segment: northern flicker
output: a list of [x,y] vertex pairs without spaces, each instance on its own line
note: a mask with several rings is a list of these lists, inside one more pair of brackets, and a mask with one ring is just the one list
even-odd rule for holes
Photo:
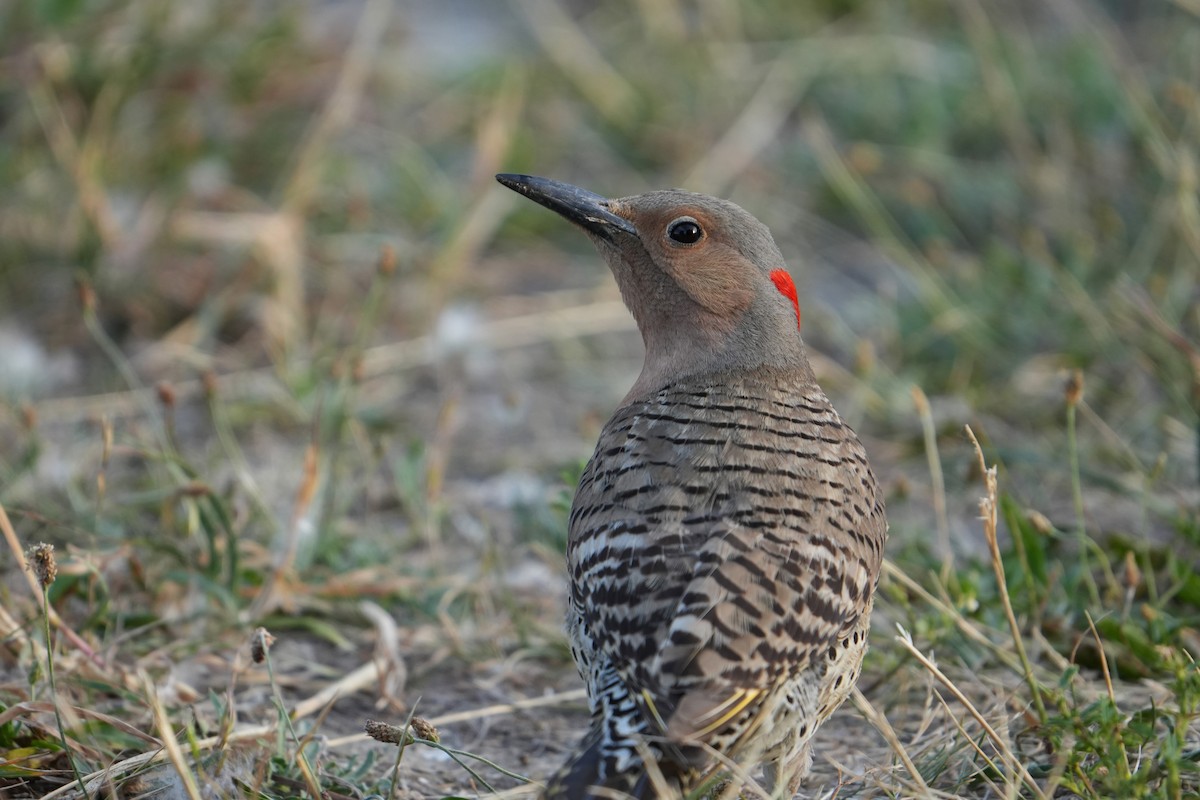
[[791,795],[810,766],[810,741],[818,726],[848,695],[860,670],[887,529],[883,500],[861,444],[817,385],[799,332],[800,310],[795,286],[768,229],[740,207],[724,200],[672,189],[612,200],[544,177],[501,174],[499,182],[565,217],[588,234],[606,261],[643,336],[646,353],[641,374],[603,430],[576,492],[569,520],[567,563],[570,586],[567,626],[577,666],[588,688],[593,723],[575,756],[548,782],[547,798],[676,796],[761,765],[766,789]]

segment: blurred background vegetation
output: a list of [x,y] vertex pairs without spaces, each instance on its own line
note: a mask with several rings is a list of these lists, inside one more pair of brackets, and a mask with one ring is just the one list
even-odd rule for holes
[[[549,674],[570,676],[559,628],[564,497],[601,424],[637,372],[641,346],[605,271],[578,232],[494,184],[498,170],[548,175],[615,197],[671,185],[732,198],[771,226],[799,284],[805,331],[823,386],[864,437],[890,497],[893,562],[945,604],[924,606],[912,586],[886,581],[873,674],[925,674],[885,639],[898,621],[967,673],[1012,665],[962,638],[964,616],[1002,640],[1009,632],[1000,597],[1010,592],[1038,665],[1065,676],[1064,659],[1098,671],[1106,649],[1123,678],[1172,682],[1176,716],[1142,730],[1146,742],[1177,736],[1177,748],[1129,771],[1096,756],[1108,732],[1126,729],[1145,703],[1097,722],[1063,692],[1057,729],[1041,714],[1035,726],[1082,796],[1181,796],[1195,770],[1197,683],[1200,539],[1200,6],[1193,0],[820,0],[718,0],[321,2],[10,0],[0,11],[0,493],[22,541],[53,540],[70,559],[54,601],[91,644],[140,667],[150,651],[181,659],[240,641],[250,624],[302,625],[321,641],[350,619],[368,632],[340,575],[396,612],[427,672],[450,656],[477,668],[529,651]],[[984,487],[963,424],[970,423],[1000,471],[1006,587],[996,584],[974,506]],[[950,793],[979,791],[976,753],[961,742],[930,753],[926,778]],[[38,685],[12,678],[0,698],[10,707]],[[140,645],[119,637],[144,625],[159,632]],[[11,579],[3,605],[27,603]]]
[[[8,397],[123,385],[105,361],[89,357],[72,285],[81,278],[94,285],[106,329],[125,349],[147,348],[169,336],[199,362],[218,358],[236,344],[249,364],[304,356],[364,282],[381,242],[395,246],[407,291],[389,306],[384,338],[425,332],[449,301],[478,299],[500,282],[477,259],[548,242],[575,254],[586,245],[534,209],[516,209],[490,181],[497,168],[549,174],[615,195],[670,185],[731,196],[772,226],[805,287],[811,341],[876,388],[873,415],[908,414],[908,382],[1019,424],[1045,423],[1061,410],[1043,401],[1056,370],[1077,366],[1088,372],[1088,401],[1145,460],[1170,452],[1167,468],[1194,476],[1194,380],[1188,359],[1148,317],[1151,307],[1172,330],[1196,326],[1195,268],[1200,242],[1194,154],[1198,68],[1194,11],[1183,2],[1011,3],[1000,9],[973,2],[613,3],[596,8],[535,2],[380,5],[357,34],[359,4],[113,3],[59,0],[5,5],[0,152],[0,305],[14,337],[36,339],[55,366],[6,379]],[[531,290],[579,284],[570,274],[517,286]]]

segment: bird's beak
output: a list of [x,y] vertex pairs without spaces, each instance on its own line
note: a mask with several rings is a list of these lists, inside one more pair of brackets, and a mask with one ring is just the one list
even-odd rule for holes
[[617,232],[633,236],[637,235],[636,229],[630,221],[611,212],[608,208],[609,201],[602,196],[572,185],[540,177],[517,174],[499,174],[495,177],[503,185],[554,211],[588,231],[612,242]]

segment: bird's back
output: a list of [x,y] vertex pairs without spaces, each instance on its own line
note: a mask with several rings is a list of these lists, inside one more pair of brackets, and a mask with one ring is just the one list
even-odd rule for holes
[[580,670],[590,687],[600,731],[592,749],[607,760],[601,772],[632,768],[642,757],[629,742],[642,737],[669,770],[704,772],[703,743],[735,758],[753,748],[764,758],[789,757],[781,751],[802,746],[817,722],[842,700],[853,679],[836,680],[837,671],[858,672],[874,585],[879,574],[886,529],[882,500],[858,438],[841,420],[808,372],[763,368],[689,377],[621,408],[606,425],[578,489],[571,514],[567,558],[572,591],[568,625]]

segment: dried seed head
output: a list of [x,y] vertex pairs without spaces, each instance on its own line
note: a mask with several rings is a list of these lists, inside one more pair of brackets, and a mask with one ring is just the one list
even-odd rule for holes
[[251,657],[254,663],[261,663],[265,660],[271,645],[275,642],[275,637],[269,633],[265,627],[258,627],[253,633],[251,641]]
[[216,373],[212,370],[205,370],[201,376],[201,381],[206,398],[211,399],[216,395],[218,388],[218,379]]
[[100,421],[102,440],[102,454],[101,458],[102,464],[107,465],[113,449],[114,439],[114,432],[112,422],[107,416],[103,416]]
[[415,716],[411,721],[410,728],[414,736],[420,739],[435,742],[440,742],[440,736],[436,728],[426,720]]
[[847,161],[852,169],[865,176],[869,176],[875,173],[882,167],[884,160],[882,152],[876,145],[864,142],[856,142],[849,147]]
[[68,81],[72,73],[73,60],[71,48],[62,42],[53,42],[47,41],[40,43],[33,48],[37,59],[37,63],[46,79],[54,85]]
[[435,742],[440,742],[440,736],[434,726],[422,718],[414,717],[409,726],[410,733],[406,733],[404,727],[374,720],[368,720],[365,725],[365,733],[371,738],[384,743],[401,744],[409,745],[418,739]]
[[1026,509],[1026,519],[1039,534],[1046,535],[1051,535],[1054,531],[1054,527],[1052,522],[1042,513],[1034,509]]
[[869,374],[873,372],[878,361],[877,352],[874,343],[865,338],[860,338],[855,346],[854,367],[855,371],[861,375]]
[[176,393],[172,385],[165,381],[160,381],[155,387],[158,399],[161,405],[165,408],[170,409],[175,406],[177,399]]
[[378,741],[386,743],[399,744],[402,739],[402,729],[396,726],[374,720],[367,720],[365,727],[365,732],[369,737]]
[[1196,93],[1192,86],[1184,82],[1177,79],[1173,79],[1166,84],[1165,91],[1165,97],[1174,104],[1184,108],[1191,108],[1195,103],[1196,97]]
[[1141,577],[1140,570],[1137,564],[1136,557],[1133,551],[1127,551],[1124,560],[1124,566],[1122,574],[1122,582],[1126,590],[1131,593],[1135,592],[1141,585]]
[[96,293],[89,280],[85,277],[80,277],[76,282],[78,295],[81,307],[85,313],[89,313],[94,312],[96,305]]
[[206,484],[200,481],[192,481],[179,488],[178,493],[184,497],[195,498],[205,497],[212,494],[212,489]]
[[26,402],[21,404],[20,408],[21,422],[26,431],[33,431],[37,425],[38,417],[36,409],[32,404]]
[[57,575],[57,566],[54,554],[54,545],[45,543],[40,543],[30,547],[26,553],[26,558],[40,585],[44,588],[50,587]]
[[1064,395],[1067,405],[1073,407],[1077,405],[1082,399],[1084,387],[1084,379],[1082,370],[1078,369],[1074,369],[1069,376],[1064,389]]
[[397,264],[397,260],[394,248],[390,245],[384,245],[381,249],[377,264],[377,269],[380,274],[386,277],[389,277],[394,274]]

